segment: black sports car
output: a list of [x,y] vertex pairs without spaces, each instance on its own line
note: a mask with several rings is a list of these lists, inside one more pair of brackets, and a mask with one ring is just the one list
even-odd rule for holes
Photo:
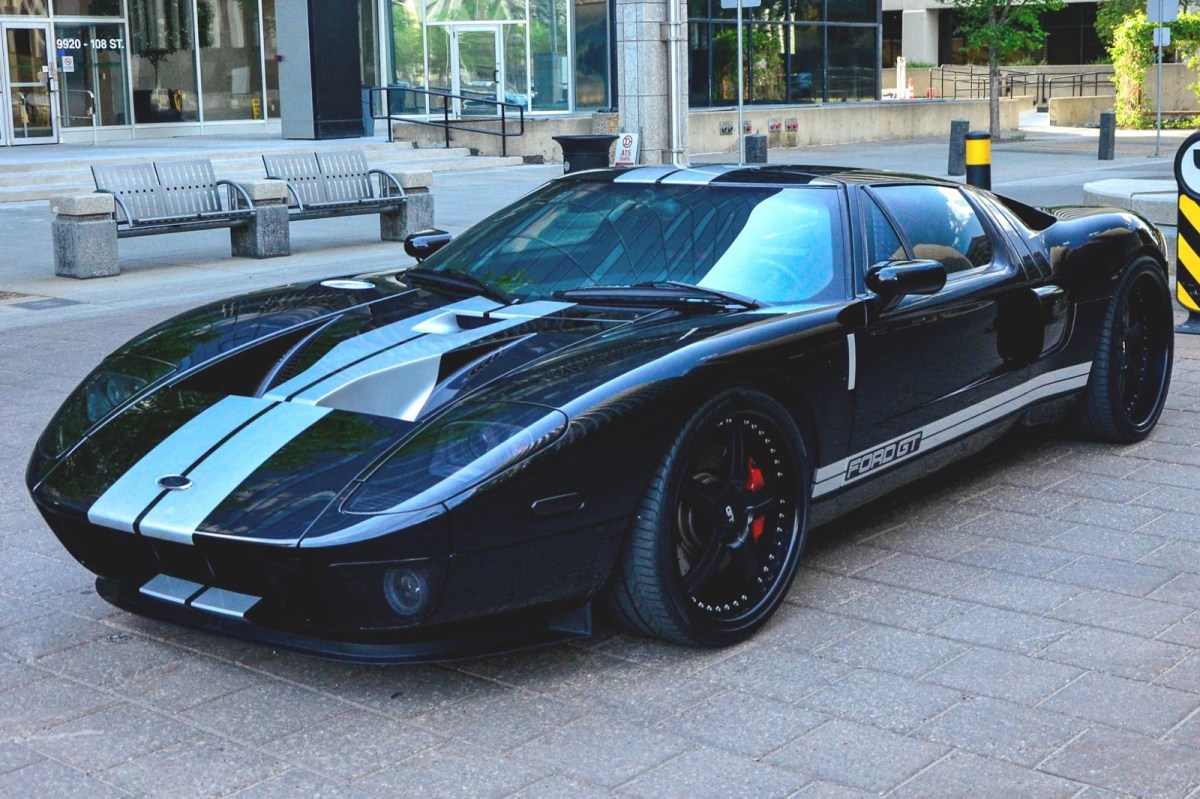
[[721,166],[594,171],[562,176],[451,241],[437,230],[411,236],[406,247],[422,263],[404,271],[294,285],[213,304],[155,327],[112,354],[70,395],[41,438],[27,470],[28,488],[49,525],[110,601],[135,612],[327,656],[366,661],[405,661],[469,655],[586,634],[600,602],[633,630],[686,644],[721,646],[743,639],[769,619],[792,583],[808,529],[982,447],[1013,425],[1071,419],[1086,434],[1123,443],[1145,437],[1160,416],[1171,375],[1173,332],[1163,237],[1140,216],[1110,209],[1030,207],[950,182],[853,169]]

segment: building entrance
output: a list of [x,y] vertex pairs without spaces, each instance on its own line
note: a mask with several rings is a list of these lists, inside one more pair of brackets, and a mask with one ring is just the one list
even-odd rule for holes
[[6,22],[0,24],[0,39],[3,43],[3,57],[0,61],[0,84],[8,111],[4,113],[0,125],[0,143],[9,145],[58,142],[58,123],[56,107],[56,92],[49,23]]

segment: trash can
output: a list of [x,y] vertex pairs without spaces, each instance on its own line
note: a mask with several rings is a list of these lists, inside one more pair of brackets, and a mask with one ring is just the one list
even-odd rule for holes
[[600,168],[609,167],[609,152],[612,144],[619,136],[607,134],[598,135],[567,135],[551,137],[560,144],[563,154],[564,173]]

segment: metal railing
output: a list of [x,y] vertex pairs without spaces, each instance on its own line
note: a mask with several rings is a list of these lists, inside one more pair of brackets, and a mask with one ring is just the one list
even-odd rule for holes
[[[396,86],[380,86],[370,88],[371,118],[388,120],[388,142],[393,141],[392,120],[443,128],[445,147],[450,148],[450,130],[457,130],[501,137],[502,155],[507,156],[507,139],[525,134],[525,104],[499,101],[481,93],[456,94],[443,90]],[[405,114],[410,93],[424,98],[426,107],[423,113],[418,107]],[[495,109],[495,114],[464,116],[463,109],[469,105]],[[499,120],[499,130],[463,124],[467,122],[494,122]],[[509,131],[510,109],[517,113],[515,131]],[[440,98],[441,108],[435,108],[435,102]],[[442,119],[433,118],[439,109]],[[397,105],[401,108],[400,112],[392,112]],[[392,103],[395,97],[399,98],[399,104]],[[382,96],[382,104],[376,101]]]
[[[1057,96],[1083,97],[1088,96],[1105,96],[1116,93],[1111,81],[1113,72],[1109,70],[1098,70],[1076,73],[1050,73],[1001,70],[999,77],[999,93],[1002,97],[1035,96],[1040,110],[1047,110],[1049,98]],[[961,67],[944,66],[935,69],[939,72],[937,82],[941,97],[967,97],[973,99],[983,99],[989,95],[988,69],[969,66]]]

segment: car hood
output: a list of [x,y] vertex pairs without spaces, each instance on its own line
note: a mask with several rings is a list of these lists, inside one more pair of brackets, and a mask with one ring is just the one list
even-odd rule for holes
[[[199,324],[168,323],[121,349],[118,355],[176,362],[176,372],[127,404],[90,432],[34,486],[35,500],[52,509],[86,515],[93,524],[184,543],[197,534],[243,538],[281,545],[296,545],[322,514],[338,507],[358,478],[431,420],[465,403],[510,402],[544,406],[549,413],[605,381],[714,335],[764,320],[762,314],[652,308],[601,308],[551,301],[504,305],[478,297],[463,298],[418,291],[384,295],[331,310],[328,302],[316,310],[298,302],[276,300],[295,321],[292,326],[256,314],[253,325],[271,331],[201,361],[192,349],[179,356],[180,341],[198,337]],[[254,391],[223,392],[221,378],[245,371],[255,363]],[[237,329],[210,314],[202,324],[207,331]],[[220,351],[210,331],[202,346]],[[178,349],[168,354],[156,341]],[[271,357],[254,358],[260,349]]]

